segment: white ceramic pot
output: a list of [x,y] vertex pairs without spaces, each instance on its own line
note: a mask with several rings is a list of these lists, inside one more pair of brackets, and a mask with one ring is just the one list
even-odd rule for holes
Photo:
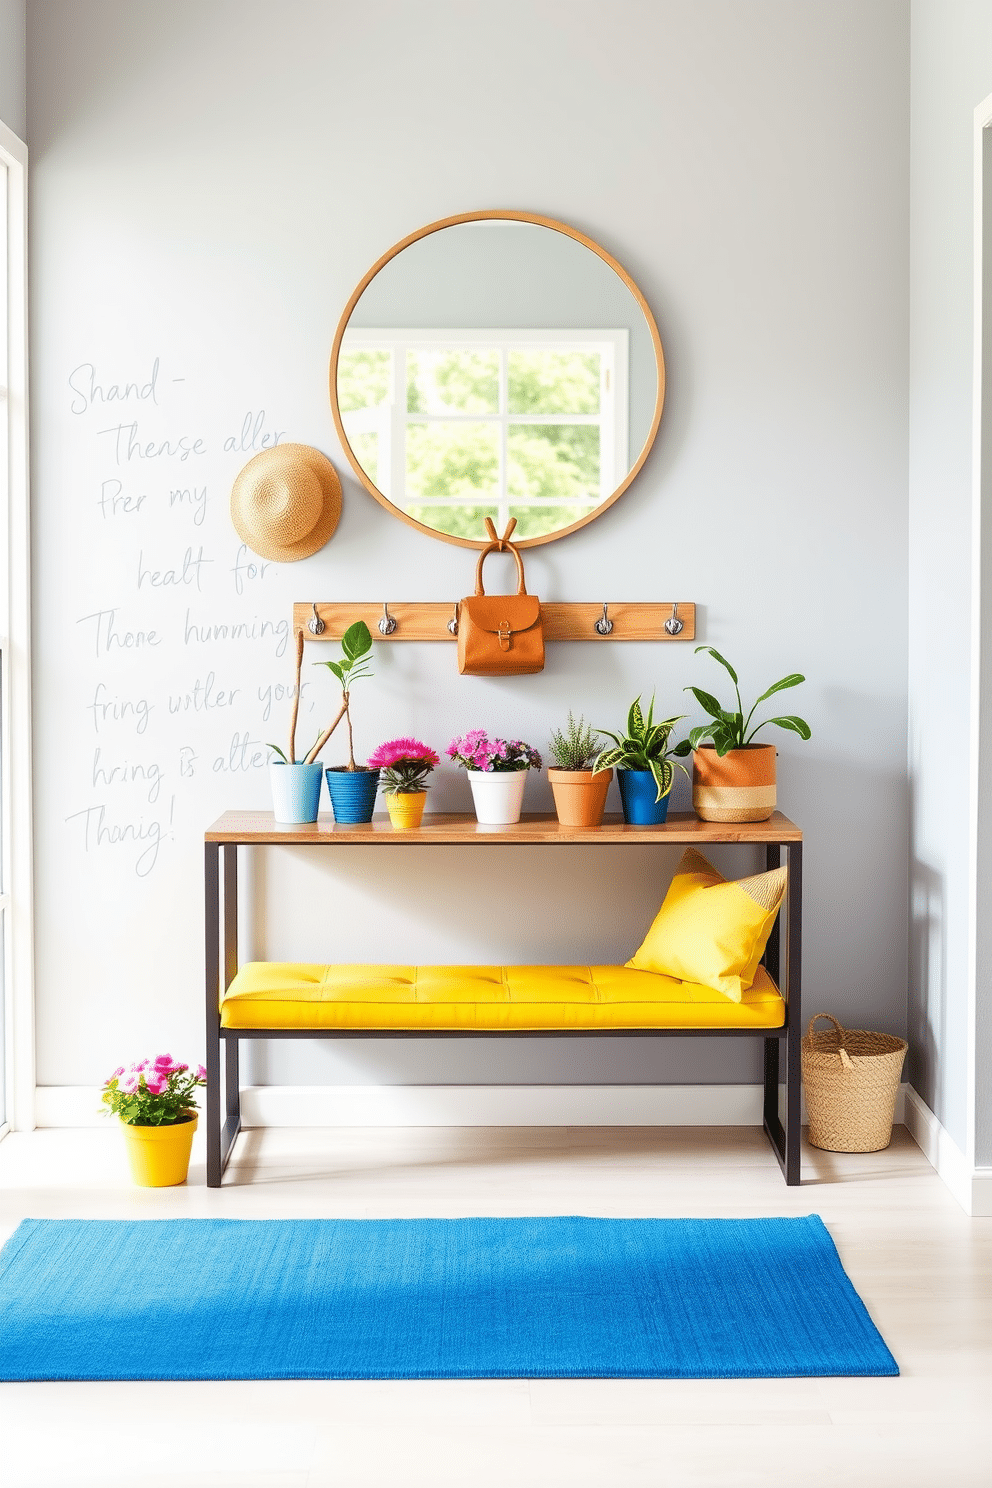
[[509,825],[518,822],[520,817],[527,774],[526,770],[501,772],[468,771],[468,776],[472,791],[478,823],[490,825]]

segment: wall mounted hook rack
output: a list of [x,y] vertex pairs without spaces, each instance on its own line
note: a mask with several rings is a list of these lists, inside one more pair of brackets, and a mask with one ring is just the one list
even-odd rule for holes
[[[695,605],[691,602],[541,603],[545,641],[584,641],[598,644],[604,641],[687,641],[695,639]],[[308,640],[336,640],[356,621],[365,620],[377,641],[455,641],[457,633],[457,607],[449,603],[391,602],[387,609],[382,602],[329,601],[321,602],[306,601],[294,604],[293,631],[306,631]],[[322,622],[322,629],[315,634],[313,618]],[[382,630],[385,622],[392,622],[392,629]],[[673,615],[678,617],[672,628]]]

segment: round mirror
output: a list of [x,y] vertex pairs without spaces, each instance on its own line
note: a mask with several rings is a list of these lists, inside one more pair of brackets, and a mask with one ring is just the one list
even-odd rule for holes
[[348,459],[367,490],[389,510],[433,537],[465,546],[484,547],[486,516],[501,533],[511,517],[516,519],[514,540],[527,547],[562,537],[591,521],[623,493],[646,459],[660,422],[665,386],[663,351],[655,322],[639,289],[610,254],[579,232],[553,220],[513,211],[470,213],[431,224],[397,244],[366,275],[347,304],[335,337],[329,373],[333,416]]

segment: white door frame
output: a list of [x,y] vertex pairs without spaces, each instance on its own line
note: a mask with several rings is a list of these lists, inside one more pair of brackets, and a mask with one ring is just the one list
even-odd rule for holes
[[3,712],[3,744],[6,767],[3,780],[4,884],[9,897],[4,951],[7,1124],[17,1130],[32,1130],[35,1124],[35,1054],[31,734],[30,611],[30,540],[27,300],[27,146],[5,126],[0,123],[0,160],[7,171],[7,215],[8,507],[9,576],[5,612],[0,618],[0,630],[4,635]]

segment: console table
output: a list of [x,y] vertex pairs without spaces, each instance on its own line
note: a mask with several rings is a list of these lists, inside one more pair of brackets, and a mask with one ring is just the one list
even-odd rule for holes
[[[270,812],[231,812],[224,814],[205,832],[205,975],[207,1056],[207,1181],[218,1187],[240,1126],[239,1042],[246,1038],[424,1038],[713,1037],[764,1038],[763,1124],[789,1186],[800,1183],[802,838],[800,828],[777,811],[766,822],[738,824],[704,822],[690,814],[671,814],[666,824],[649,827],[628,825],[618,816],[607,816],[601,828],[563,828],[552,815],[525,815],[518,824],[502,827],[483,826],[469,813],[426,815],[421,828],[396,832],[385,815],[367,824],[338,824],[329,817],[301,826],[277,824]],[[435,844],[494,851],[505,845],[619,847],[631,844],[705,848],[711,844],[763,845],[768,869],[779,867],[784,857],[788,872],[787,898],[767,946],[764,962],[787,1002],[785,1025],[774,1029],[676,1028],[518,1031],[222,1029],[219,1006],[222,990],[229,988],[238,970],[238,847],[281,845],[341,848],[370,845],[412,852]],[[780,1050],[784,1052],[786,1096],[784,1124],[779,1115]],[[221,1045],[224,1049],[224,1113],[221,1092]],[[783,955],[781,927],[785,923]]]

